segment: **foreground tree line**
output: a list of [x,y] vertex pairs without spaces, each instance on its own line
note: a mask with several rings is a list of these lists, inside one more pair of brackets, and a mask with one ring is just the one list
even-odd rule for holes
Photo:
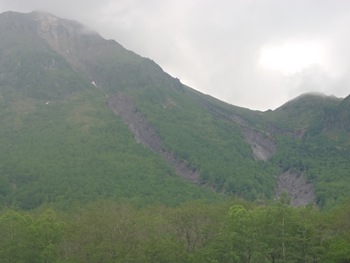
[[325,212],[312,207],[294,208],[282,202],[270,205],[260,205],[239,201],[228,204],[212,204],[196,201],[188,202],[176,207],[155,206],[143,208],[137,208],[126,203],[104,201],[63,212],[50,207],[43,207],[34,211],[18,211],[11,209],[3,209],[0,214],[0,257],[2,263],[27,262],[58,262],[62,263],[97,262],[233,262],[350,262],[350,201],[331,211]]

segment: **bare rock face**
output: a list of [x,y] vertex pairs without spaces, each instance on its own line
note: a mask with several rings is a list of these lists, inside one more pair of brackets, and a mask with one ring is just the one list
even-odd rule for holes
[[91,35],[100,38],[98,34],[85,26],[75,21],[60,19],[53,15],[46,12],[36,11],[31,13],[38,25],[39,36],[45,39],[55,50],[59,50],[64,47],[64,44],[69,44],[69,41],[74,40],[83,36]]
[[275,153],[277,149],[277,145],[273,139],[269,134],[260,132],[250,124],[246,120],[240,116],[236,114],[228,114],[224,112],[219,109],[212,106],[208,103],[202,102],[205,107],[212,113],[219,118],[234,122],[236,124],[240,127],[241,132],[246,142],[251,146],[252,152],[252,156],[255,160],[262,161],[267,161]]
[[50,47],[61,55],[75,68],[81,70],[90,76],[88,69],[86,67],[85,57],[87,57],[94,53],[92,49],[94,45],[100,44],[105,42],[102,37],[85,26],[77,22],[58,18],[50,13],[37,11],[31,13],[37,24],[37,33],[41,38],[45,40]]
[[123,121],[127,124],[130,130],[134,134],[135,140],[139,143],[141,143],[152,150],[160,154],[175,170],[178,175],[194,183],[198,183],[200,174],[197,170],[190,167],[189,166],[186,161],[178,159],[173,152],[165,148],[160,137],[153,126],[148,123],[146,119],[142,114],[135,106],[131,98],[127,96],[120,93],[117,93],[110,97],[107,103],[108,107],[116,114],[121,117]]
[[253,158],[260,161],[266,161],[276,152],[277,146],[273,139],[268,135],[258,131],[249,125],[244,119],[237,115],[231,116],[231,120],[240,126],[243,136],[248,144],[251,145]]
[[294,172],[289,170],[280,175],[278,181],[277,189],[276,190],[276,194],[277,198],[281,197],[284,192],[289,196],[291,204],[295,206],[303,206],[314,203],[314,194],[313,187],[312,183],[307,182],[303,174]]
[[259,160],[266,161],[276,152],[276,145],[274,141],[269,137],[253,129],[245,127],[242,127],[242,132],[245,139],[248,144],[251,145],[252,151],[253,156],[255,160]]

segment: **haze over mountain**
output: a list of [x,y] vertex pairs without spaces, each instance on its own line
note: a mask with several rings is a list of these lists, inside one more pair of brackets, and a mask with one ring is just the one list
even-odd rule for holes
[[2,205],[16,205],[28,209],[36,207],[46,202],[53,202],[65,207],[71,206],[75,202],[90,202],[101,198],[126,199],[139,204],[159,202],[175,204],[194,199],[221,200],[231,196],[237,196],[251,200],[273,200],[286,192],[294,205],[316,204],[322,207],[328,207],[349,197],[350,187],[349,164],[349,97],[343,99],[317,94],[304,94],[273,111],[261,112],[233,106],[191,89],[165,72],[152,59],[144,58],[126,49],[113,40],[107,40],[77,22],[61,19],[45,12],[34,12],[27,14],[7,12],[0,15],[0,139],[0,192]]
[[307,0],[309,1],[243,0],[230,1],[224,0],[211,1],[191,0],[152,0],[148,1],[136,0],[120,0],[116,1],[104,0],[63,0],[59,1],[53,0],[0,0],[0,12],[11,10],[21,12],[29,12],[33,10],[46,10],[60,17],[77,20],[90,27],[107,39],[115,39],[121,44],[137,53],[155,60],[165,71],[178,78],[186,85],[232,104],[256,110],[274,109],[302,93],[317,91],[343,98],[348,95],[349,77],[349,39],[347,31],[350,26],[350,2],[342,0]]

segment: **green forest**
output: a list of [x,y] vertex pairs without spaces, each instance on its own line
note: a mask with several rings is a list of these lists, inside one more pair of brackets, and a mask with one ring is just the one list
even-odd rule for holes
[[1,262],[8,263],[20,262],[25,263],[55,262],[59,263],[138,262],[187,262],[210,263],[219,262],[246,263],[253,262],[268,263],[286,262],[319,263],[325,262],[340,263],[350,262],[350,201],[346,202],[338,207],[328,211],[321,211],[313,206],[303,207],[293,207],[288,204],[288,197],[277,203],[265,204],[252,203],[238,199],[217,204],[200,201],[191,201],[172,207],[161,205],[153,205],[145,207],[136,207],[127,202],[100,201],[84,206],[77,204],[69,210],[63,211],[46,205],[31,211],[4,209],[0,212],[0,254]]

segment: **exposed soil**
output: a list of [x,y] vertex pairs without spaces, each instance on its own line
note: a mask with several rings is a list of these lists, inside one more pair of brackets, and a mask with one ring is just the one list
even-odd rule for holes
[[139,143],[141,143],[152,150],[160,154],[175,170],[178,175],[194,183],[199,183],[199,172],[189,166],[187,162],[178,158],[173,152],[169,150],[164,147],[161,139],[155,128],[151,125],[143,115],[136,107],[132,99],[124,94],[118,93],[110,97],[107,102],[108,107],[116,114],[127,124],[130,130],[134,134],[135,140]]
[[[283,193],[286,193],[290,199],[291,205],[296,206],[303,206],[314,203],[314,197],[313,184],[306,181],[303,173],[297,173],[290,170],[281,174],[278,179],[276,193],[276,197],[280,198]],[[238,124],[241,128],[242,133],[246,141],[251,145],[252,149],[253,157],[257,160],[261,160],[266,161],[277,151],[277,146],[273,139],[269,136],[258,131],[250,126],[244,119],[239,116],[232,116],[232,120]],[[288,134],[291,136],[300,137],[304,136],[302,131],[294,134]]]
[[255,160],[259,160],[266,161],[276,152],[276,145],[274,141],[269,137],[254,129],[246,127],[241,127],[242,133],[245,138],[246,142],[251,146],[252,150],[252,154]]
[[303,173],[298,173],[288,170],[280,175],[278,181],[277,189],[276,190],[276,195],[279,199],[284,192],[289,196],[291,204],[295,206],[304,206],[308,204],[314,204],[314,194],[313,187],[312,183],[307,182],[305,178]]
[[212,113],[217,117],[226,120],[236,123],[240,127],[242,135],[247,143],[251,146],[252,152],[252,157],[256,160],[261,160],[266,161],[276,152],[277,146],[273,139],[270,135],[263,133],[259,131],[250,125],[245,119],[238,115],[234,114],[228,114],[222,111],[218,108],[213,106],[208,102],[202,101],[203,106],[204,106]]
[[244,137],[247,143],[251,146],[253,158],[256,160],[266,161],[276,152],[277,146],[272,137],[259,131],[252,127],[241,117],[237,115],[233,115],[229,118],[240,126],[242,134]]

